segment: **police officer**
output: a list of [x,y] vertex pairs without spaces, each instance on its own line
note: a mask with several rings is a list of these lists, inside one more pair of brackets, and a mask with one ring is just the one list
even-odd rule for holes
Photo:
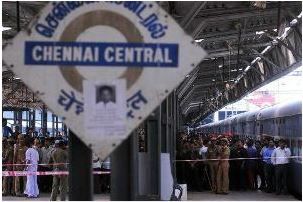
[[[211,178],[211,188],[213,192],[217,192],[216,178],[217,174],[218,164],[219,162],[216,160],[209,160],[208,162]],[[214,137],[212,137],[207,150],[206,157],[208,159],[218,159],[219,155],[219,148],[216,144],[216,138]]]
[[[54,164],[53,167],[54,171],[67,171],[67,167],[66,163],[68,162],[68,153],[65,149],[64,141],[60,140],[56,140],[55,143],[55,150],[52,152],[49,164]],[[65,201],[66,197],[67,187],[68,180],[66,175],[54,175],[53,178],[52,191],[50,200],[55,202],[59,191],[60,189],[60,200]]]
[[228,147],[228,141],[226,138],[222,138],[220,142],[219,153],[219,161],[217,175],[217,194],[228,194],[229,188],[229,162],[225,159],[229,159],[230,154],[230,150]]
[[[3,152],[3,162],[6,164],[13,164],[14,156],[14,141],[12,138],[8,138],[7,142],[7,146],[4,152],[4,149]],[[13,178],[10,176],[5,176],[7,177],[3,177],[3,196],[8,196],[6,195],[12,194],[12,192]],[[9,165],[5,167],[6,172],[7,171],[11,171],[13,170],[13,166],[11,165]]]
[[[15,171],[23,171],[25,168],[26,161],[25,156],[26,151],[28,148],[26,147],[25,140],[21,135],[18,135],[18,142],[15,147],[14,152],[14,164],[25,164],[23,165],[15,165],[14,168]],[[26,182],[26,177],[24,176],[16,176],[14,180],[15,186],[15,192],[16,196],[21,197],[23,196],[23,192],[25,188]],[[20,185],[22,184],[23,186]]]

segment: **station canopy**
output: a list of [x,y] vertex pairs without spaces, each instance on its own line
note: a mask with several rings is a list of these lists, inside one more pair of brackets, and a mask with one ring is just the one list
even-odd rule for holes
[[[184,122],[191,124],[195,123],[228,104],[236,101],[256,89],[288,73],[301,65],[302,61],[302,1],[280,2],[254,1],[232,2],[225,1],[197,2],[168,2],[164,1],[159,3],[184,29],[187,33],[193,36],[196,42],[206,50],[208,55],[184,80],[177,89],[178,102]],[[2,2],[3,27],[8,30],[3,32],[3,47],[17,34],[18,26],[24,30],[29,23],[48,2],[20,2],[18,14],[16,2]],[[23,82],[4,66],[2,71],[3,91],[3,107],[16,107],[39,108],[43,105],[36,92],[29,90]],[[125,54],[134,59],[138,53],[130,51]],[[161,58],[165,60],[165,53],[161,53]],[[115,53],[120,50],[109,50]],[[155,57],[154,52],[150,57]]]

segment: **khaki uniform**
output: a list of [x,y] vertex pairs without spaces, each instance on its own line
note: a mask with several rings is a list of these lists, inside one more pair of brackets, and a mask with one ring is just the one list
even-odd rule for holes
[[[8,146],[3,152],[3,157],[5,164],[13,164],[14,156],[14,149],[12,145],[8,145]],[[4,195],[11,194],[12,192],[11,188],[13,183],[12,179],[14,178],[10,177],[3,177],[3,193]],[[11,166],[6,166],[5,170],[7,171],[11,171],[13,170],[13,166],[9,165]]]
[[[229,189],[229,164],[228,160],[220,160],[219,162],[217,174],[217,193],[228,193]],[[228,159],[230,155],[230,150],[227,146],[225,147],[220,147],[219,152],[219,157],[222,159]]]
[[[210,160],[212,161],[208,161],[209,169],[210,169],[211,181],[211,185],[212,191],[216,192],[217,190],[216,180],[218,165],[219,162],[218,161]],[[217,159],[219,154],[219,149],[217,145],[213,145],[209,147],[208,147],[206,156],[208,160],[209,159]]]
[[[14,153],[14,164],[26,164],[26,158],[25,154],[27,149],[29,149],[25,146],[23,146],[22,141],[24,140],[22,140],[18,142],[22,142],[20,145],[20,143],[17,145],[16,146]],[[26,176],[16,176],[14,180],[15,186],[15,193],[18,197],[18,195],[23,195],[24,189],[25,191],[26,181]],[[22,171],[25,169],[25,165],[17,165],[13,167],[15,171]],[[23,187],[22,189],[21,184],[23,181]]]
[[[60,200],[65,201],[66,197],[67,188],[68,184],[68,179],[66,175],[54,175],[53,178],[52,190],[51,197],[50,201],[55,201],[57,197],[59,190],[60,192]],[[60,148],[56,148],[52,153],[50,161],[55,164],[58,163],[67,163],[68,161],[68,153],[67,151]],[[53,165],[54,171],[67,171],[67,165]]]

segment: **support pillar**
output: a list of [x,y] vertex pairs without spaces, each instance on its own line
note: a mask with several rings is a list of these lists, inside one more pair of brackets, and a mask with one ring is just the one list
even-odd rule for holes
[[47,110],[46,105],[43,105],[42,110],[41,116],[42,122],[41,126],[42,128],[42,132],[45,137],[47,130]]
[[36,110],[33,110],[32,113],[32,118],[31,127],[32,127],[34,131],[36,131],[35,127],[36,117]]
[[19,110],[17,112],[17,124],[19,127],[19,132],[22,133],[22,112],[23,111]]
[[[55,123],[56,131],[55,131],[57,135],[58,133],[58,116],[55,116],[55,120],[56,122]],[[62,125],[62,127],[63,127],[63,126]],[[66,134],[66,133],[65,132],[65,134]]]
[[88,147],[69,129],[69,201],[93,201],[93,183],[92,178],[93,180],[92,171],[93,173],[92,164],[92,150]]
[[52,136],[55,137],[55,116],[56,115],[52,114]]
[[111,157],[111,192],[110,196],[111,200],[118,201],[123,201],[132,200],[132,183],[131,179],[132,175],[131,162],[132,164],[131,151],[131,146],[132,148],[131,140],[131,136],[130,136],[119,145],[112,153],[110,159]]

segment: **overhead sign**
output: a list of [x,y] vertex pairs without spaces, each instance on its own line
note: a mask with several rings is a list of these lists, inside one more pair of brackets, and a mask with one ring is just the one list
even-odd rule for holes
[[[6,46],[3,52],[3,59],[6,66],[25,82],[47,105],[50,109],[64,120],[65,124],[103,159],[132,132],[164,99],[206,55],[205,51],[195,43],[172,18],[154,2],[102,2],[78,2],[70,1],[68,2],[50,2],[31,23],[27,29],[19,33],[10,44]],[[111,117],[95,114],[91,116],[102,119],[100,123],[93,120],[89,113],[84,111],[95,109],[85,107],[90,100],[95,100],[98,110],[104,110],[97,102],[97,89],[103,85],[125,80],[125,93],[119,93],[123,88],[116,94],[124,101],[125,111],[125,132],[111,133],[105,133],[103,129],[111,126],[107,124]],[[117,124],[123,132],[123,119]],[[113,91],[109,90],[107,92],[103,91],[105,97]],[[121,104],[116,103],[118,112]]]

